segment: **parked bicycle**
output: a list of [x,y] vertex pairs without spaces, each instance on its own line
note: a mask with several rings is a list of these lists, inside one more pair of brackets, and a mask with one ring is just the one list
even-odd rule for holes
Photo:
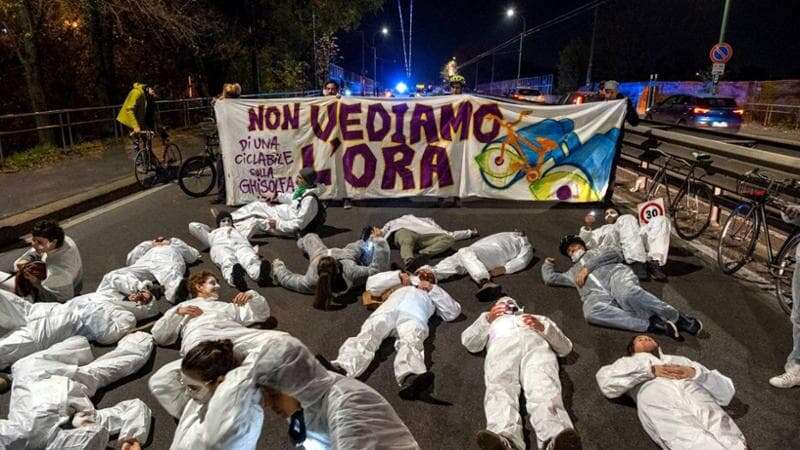
[[[687,240],[691,240],[699,236],[709,226],[714,200],[713,192],[707,184],[702,182],[702,178],[710,172],[710,166],[713,161],[710,156],[704,153],[693,152],[693,160],[689,161],[674,156],[654,148],[650,148],[646,151],[656,152],[666,158],[664,163],[655,174],[646,195],[646,200],[663,197],[665,209],[678,235]],[[670,186],[668,171],[681,173],[681,169],[686,169],[685,175],[682,174],[683,180],[678,187]],[[696,176],[697,169],[701,169],[706,173]]]
[[202,197],[210,193],[216,184],[217,176],[224,176],[224,174],[218,174],[216,168],[217,161],[220,156],[218,151],[219,141],[216,125],[212,120],[202,125],[205,129],[205,145],[202,154],[188,158],[181,166],[178,173],[178,179],[179,185],[183,192],[192,197]]
[[133,141],[134,173],[138,183],[144,188],[150,188],[159,181],[168,181],[173,178],[182,161],[182,156],[179,147],[170,141],[167,131],[162,127],[158,133],[164,149],[163,155],[160,159],[153,153],[153,138],[157,132],[149,130],[145,130],[132,136]]
[[753,258],[762,230],[766,233],[767,261],[769,272],[775,281],[776,296],[781,307],[788,315],[792,310],[792,279],[796,264],[796,248],[800,241],[800,230],[796,226],[775,255],[773,251],[772,240],[769,224],[767,220],[767,205],[781,210],[785,209],[786,204],[776,196],[786,190],[800,187],[800,182],[792,179],[774,180],[754,169],[746,173],[737,183],[737,194],[748,199],[734,208],[723,226],[718,245],[717,259],[720,269],[727,274],[734,274]]

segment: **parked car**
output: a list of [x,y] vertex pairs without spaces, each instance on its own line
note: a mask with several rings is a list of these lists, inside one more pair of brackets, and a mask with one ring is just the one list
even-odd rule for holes
[[594,92],[584,91],[576,91],[565,95],[560,99],[559,104],[580,104],[593,102],[600,101],[601,99],[598,93]]
[[507,97],[517,100],[522,101],[538,103],[544,103],[544,98],[540,90],[530,88],[518,87],[520,88],[515,88],[509,91]]
[[704,97],[689,95],[672,95],[659,104],[648,109],[645,116],[646,119],[662,122],[699,128],[714,128],[725,129],[736,132],[740,129],[744,110],[737,106],[735,99],[723,97]]

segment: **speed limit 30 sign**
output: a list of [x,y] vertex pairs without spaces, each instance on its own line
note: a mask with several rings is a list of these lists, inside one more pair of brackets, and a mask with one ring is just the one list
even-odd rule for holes
[[648,200],[637,205],[638,217],[640,224],[645,225],[649,223],[654,218],[658,216],[665,216],[665,208],[663,198],[656,198],[654,199]]

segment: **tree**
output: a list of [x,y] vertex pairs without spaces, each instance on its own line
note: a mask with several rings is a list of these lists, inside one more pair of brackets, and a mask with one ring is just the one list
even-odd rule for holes
[[558,76],[558,86],[557,90],[561,93],[566,93],[574,91],[583,85],[588,64],[589,52],[587,44],[584,39],[576,38],[568,43],[559,53]]

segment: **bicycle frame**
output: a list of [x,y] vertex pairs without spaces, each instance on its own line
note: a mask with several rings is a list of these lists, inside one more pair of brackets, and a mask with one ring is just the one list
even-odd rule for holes
[[661,182],[665,187],[667,202],[667,206],[670,213],[674,211],[676,207],[675,205],[678,200],[680,200],[687,191],[689,182],[697,179],[694,175],[697,165],[693,163],[686,163],[689,167],[689,171],[683,179],[674,197],[675,201],[673,203],[673,198],[670,192],[668,171],[672,162],[676,158],[669,156],[662,167],[657,172],[652,181],[653,185],[649,191],[648,189],[648,197],[652,197],[656,188]]

